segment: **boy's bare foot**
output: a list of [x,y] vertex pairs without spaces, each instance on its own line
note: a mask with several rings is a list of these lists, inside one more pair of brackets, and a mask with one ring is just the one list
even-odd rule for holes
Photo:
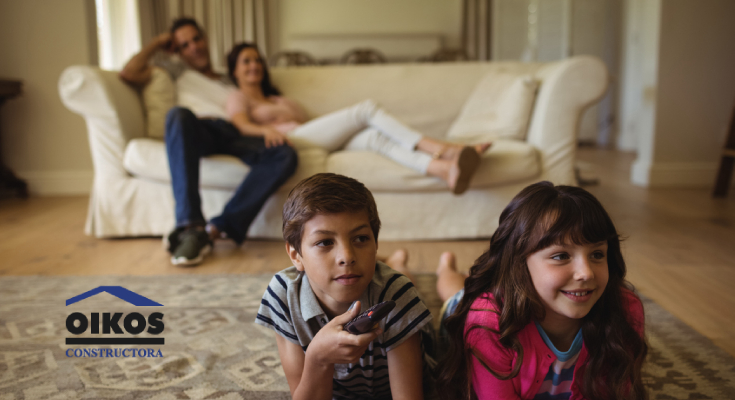
[[436,271],[437,277],[437,292],[442,301],[445,301],[461,290],[464,286],[464,282],[467,277],[463,274],[458,272],[457,268],[455,255],[451,252],[443,252],[440,257],[439,264]]
[[413,277],[409,271],[407,266],[408,260],[408,251],[402,248],[397,250],[388,257],[385,262],[386,264],[395,270],[407,276],[412,281],[414,280]]

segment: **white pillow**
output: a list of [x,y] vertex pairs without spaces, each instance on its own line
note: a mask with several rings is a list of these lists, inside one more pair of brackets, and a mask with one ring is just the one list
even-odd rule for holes
[[451,126],[447,136],[456,139],[468,142],[498,138],[525,140],[529,121],[540,81],[529,75],[520,76],[513,74],[490,72],[478,84],[473,92],[465,103],[458,117]]
[[153,67],[150,81],[146,85],[142,91],[142,96],[146,117],[147,136],[151,138],[163,139],[165,134],[165,124],[166,116],[169,110],[176,105],[176,90],[173,82],[168,72],[163,69],[157,67]]

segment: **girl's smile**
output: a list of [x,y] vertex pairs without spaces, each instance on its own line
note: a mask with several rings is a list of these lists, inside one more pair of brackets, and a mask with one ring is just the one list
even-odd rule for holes
[[526,261],[533,284],[545,308],[546,316],[540,323],[545,330],[562,330],[576,333],[580,325],[580,319],[586,316],[603,293],[608,282],[607,241],[582,245],[574,244],[553,245],[531,254]]

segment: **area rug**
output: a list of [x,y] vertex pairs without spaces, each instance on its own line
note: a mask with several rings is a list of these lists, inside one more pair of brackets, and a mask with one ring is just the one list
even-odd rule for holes
[[[0,277],[0,400],[43,399],[134,399],[159,400],[206,399],[229,400],[252,399],[290,399],[272,332],[253,323],[261,298],[271,275],[179,275],[155,277]],[[644,375],[651,399],[735,399],[735,359],[649,300],[645,300],[647,336],[651,347]],[[116,327],[123,332],[113,336],[125,339],[136,336],[127,333],[148,326],[154,332],[163,325],[163,331],[157,334],[145,332],[136,337],[146,340],[164,340],[164,344],[110,345],[66,345],[66,338],[95,339],[112,335],[91,334],[93,324],[105,328],[104,313],[109,313],[108,321],[112,333]],[[435,316],[441,304],[434,291],[435,278],[432,274],[417,275],[417,286]],[[67,318],[74,313],[81,313],[90,325],[79,337],[67,331]],[[143,298],[162,304],[133,306],[115,296],[120,296],[135,304]],[[113,287],[123,287],[131,292],[119,291]],[[79,320],[71,329],[81,329]],[[155,316],[157,312],[163,314],[157,323]],[[89,292],[101,286],[100,293]],[[114,313],[122,313],[116,322]],[[96,312],[100,322],[93,321]]]

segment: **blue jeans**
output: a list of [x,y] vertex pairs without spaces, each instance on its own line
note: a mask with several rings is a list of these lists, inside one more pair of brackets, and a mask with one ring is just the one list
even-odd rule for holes
[[165,138],[173,190],[177,228],[189,226],[203,225],[206,223],[201,210],[201,201],[199,191],[199,164],[202,157],[214,154],[225,154],[237,157],[251,168],[249,173],[224,208],[220,216],[211,219],[210,223],[214,224],[218,229],[239,244],[245,240],[249,227],[266,201],[295,171],[297,164],[297,156],[295,150],[288,146],[266,148],[263,139],[258,137],[243,136],[231,123],[221,119],[199,119],[190,110],[180,107],[174,107],[167,113]]

